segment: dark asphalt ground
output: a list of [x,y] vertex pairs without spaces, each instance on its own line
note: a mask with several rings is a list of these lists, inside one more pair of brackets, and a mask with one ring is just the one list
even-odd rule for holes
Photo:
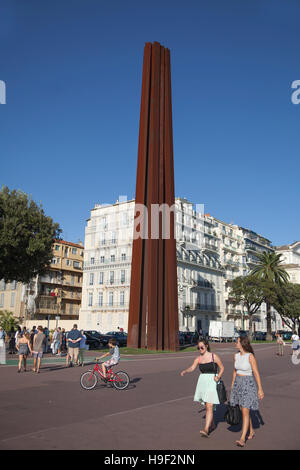
[[[185,353],[123,357],[116,370],[124,370],[130,375],[131,383],[126,391],[118,391],[100,382],[93,391],[82,390],[79,383],[80,374],[91,367],[64,368],[64,359],[45,358],[40,374],[29,372],[18,374],[16,365],[0,366],[0,449],[54,449],[161,450],[189,450],[214,449],[243,450],[235,446],[235,440],[240,437],[240,427],[229,427],[223,419],[225,406],[218,406],[215,416],[217,428],[208,439],[200,437],[199,431],[204,425],[205,413],[202,406],[192,401],[199,371],[181,377],[179,373],[193,363],[195,353]],[[300,405],[300,365],[296,366],[291,362],[290,347],[286,345],[284,357],[275,356],[276,345],[260,344],[254,346],[266,398],[260,402],[259,414],[254,416],[255,438],[247,442],[245,449],[262,449],[277,450],[300,449]],[[212,349],[220,355],[225,367],[224,379],[226,386],[230,388],[233,366],[233,356],[235,349],[233,344],[215,344]],[[89,352],[94,358],[95,353]]]

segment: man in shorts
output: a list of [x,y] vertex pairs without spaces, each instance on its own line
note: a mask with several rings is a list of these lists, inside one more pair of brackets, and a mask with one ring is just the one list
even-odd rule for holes
[[111,358],[107,361],[102,364],[102,369],[104,380],[107,380],[106,375],[106,368],[117,364],[120,360],[120,352],[115,339],[111,338],[108,343],[108,345],[110,349],[110,351],[98,358],[96,358],[96,360],[100,360],[100,359],[105,357],[111,355]]
[[44,347],[46,339],[46,337],[43,332],[43,328],[42,326],[38,326],[38,333],[34,335],[33,340],[33,352],[34,364],[33,371],[39,373],[40,366],[41,364],[41,360],[43,356]]
[[73,329],[69,332],[67,336],[68,350],[68,355],[70,358],[71,363],[70,361],[69,367],[72,367],[72,363],[74,362],[74,364],[78,365],[79,348],[81,339],[82,339],[82,336],[80,332],[77,328],[77,324],[73,324]]

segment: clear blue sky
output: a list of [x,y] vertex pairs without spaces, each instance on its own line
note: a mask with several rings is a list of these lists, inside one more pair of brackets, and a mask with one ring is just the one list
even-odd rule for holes
[[85,222],[95,203],[114,203],[119,194],[134,198],[136,172],[143,51],[145,42],[159,42],[171,50],[175,179],[175,196],[186,197],[196,203],[204,203],[207,212],[222,220],[248,227],[272,240],[273,244],[286,244],[300,239],[299,189],[300,106],[291,103],[291,82],[300,79],[300,6],[298,0],[218,0],[200,1],[154,0],[150,2],[115,0],[108,2],[101,0],[2,0],[0,6],[0,77],[7,85],[7,105],[0,105],[1,184],[28,192],[37,202],[41,201],[46,213],[62,226],[64,239],[75,242],[84,237]]

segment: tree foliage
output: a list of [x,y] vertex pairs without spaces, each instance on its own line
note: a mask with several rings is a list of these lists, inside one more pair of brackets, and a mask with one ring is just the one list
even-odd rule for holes
[[46,267],[50,264],[52,257],[52,247],[54,239],[59,238],[61,231],[58,224],[53,222],[52,218],[45,215],[41,205],[39,206],[26,194],[18,190],[9,190],[5,185],[0,192],[0,279],[4,279],[6,282],[14,280],[27,283],[33,277],[44,272]]
[[265,300],[267,308],[267,338],[268,340],[272,339],[271,314],[271,308],[274,291],[273,293],[273,289],[278,285],[286,284],[289,279],[289,275],[281,265],[281,255],[273,252],[264,252],[257,255],[258,259],[258,263],[252,270],[250,274],[256,277],[261,280],[265,283]]
[[14,317],[13,313],[6,310],[2,311],[0,311],[0,325],[3,329],[7,333],[11,331],[12,327],[16,330],[19,324],[18,321],[19,320],[15,317]]
[[244,276],[238,277],[233,280],[231,284],[231,289],[229,295],[229,302],[234,306],[242,304],[247,311],[249,319],[249,336],[253,335],[252,334],[253,315],[257,312],[261,305],[264,301],[264,290],[262,286],[262,282],[257,277],[249,275],[250,276]]
[[292,329],[296,329],[297,324],[300,325],[300,285],[298,284],[289,283],[282,285],[277,285],[274,290],[274,298],[272,302],[273,306],[280,315],[284,322]]

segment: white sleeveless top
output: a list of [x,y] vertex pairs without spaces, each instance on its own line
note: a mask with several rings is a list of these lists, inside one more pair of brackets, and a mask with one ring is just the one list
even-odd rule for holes
[[242,355],[238,352],[235,356],[235,365],[236,373],[241,375],[248,376],[252,376],[252,368],[249,360],[250,354],[251,353],[246,353]]

